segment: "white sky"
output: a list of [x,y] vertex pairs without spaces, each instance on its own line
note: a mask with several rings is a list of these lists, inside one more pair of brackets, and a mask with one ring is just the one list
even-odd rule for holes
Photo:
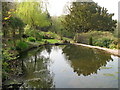
[[[51,16],[59,16],[63,14],[63,11],[65,4],[68,4],[68,2],[73,1],[75,0],[42,0],[48,2],[50,4],[46,5],[48,6],[48,10]],[[110,13],[114,13],[115,14],[113,18],[113,19],[117,19],[118,21],[118,3],[120,0],[92,0],[95,2],[99,4],[97,5],[101,5],[99,6],[107,8],[109,14]],[[21,1],[23,0],[18,0]],[[40,1],[41,1],[41,0],[37,0]],[[120,10],[120,5],[119,8]],[[10,1],[12,0],[8,0]],[[120,18],[119,19],[120,21]]]
[[[48,10],[51,16],[61,16],[59,15],[63,14],[64,5],[67,4],[65,3],[71,0],[48,0],[49,4],[48,7],[49,5]],[[108,12],[111,13],[115,13],[115,17],[114,15],[113,19],[118,19],[118,1],[120,1],[120,0],[92,0],[97,3],[99,3],[97,4],[103,7],[107,8]]]
[[48,10],[51,16],[61,16],[59,15],[63,14],[64,5],[69,1],[71,0],[48,0],[49,4],[48,5]]
[[[114,16],[113,19],[118,19],[118,3],[120,0],[93,0],[98,3],[98,5],[102,6],[103,7],[107,8],[107,9],[109,13],[114,13],[115,15]],[[119,7],[120,7],[120,6]],[[119,9],[120,9],[120,8]]]

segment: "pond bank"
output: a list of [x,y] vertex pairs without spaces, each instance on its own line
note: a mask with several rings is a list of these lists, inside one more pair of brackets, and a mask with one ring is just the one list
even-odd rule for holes
[[[20,56],[22,53],[27,52],[33,49],[36,49],[43,46],[52,45],[50,46],[55,45],[55,46],[62,45],[69,45],[71,43],[56,43],[50,44],[52,43],[46,43],[48,44],[44,44],[32,45],[27,49],[24,50],[15,55],[16,57],[15,59],[8,60],[5,62],[9,63],[9,66],[11,62],[14,62],[15,65],[15,61],[16,61],[20,58],[18,57],[17,56]],[[3,83],[8,80],[10,79],[5,79],[4,81],[3,79],[2,87],[6,89],[7,88],[11,86],[12,87],[20,87],[18,86],[23,84],[22,83],[16,84],[9,84],[7,85]],[[21,77],[17,74],[14,75],[19,77]],[[10,75],[10,74],[9,73],[9,75]],[[22,75],[22,74],[21,73],[21,75]]]
[[119,55],[120,50],[116,49],[110,49],[102,47],[97,46],[85,45],[87,44],[74,43],[74,45],[79,45],[87,47],[92,48],[103,50],[107,52],[116,56],[119,56],[120,58],[120,53]]
[[32,49],[38,48],[42,46],[49,45],[57,45],[55,46],[60,45],[68,45],[72,43],[54,43],[52,44],[50,43],[46,44],[31,45],[28,49],[26,49],[13,56],[17,57],[14,59],[8,60],[5,62],[10,62],[14,60],[16,60],[20,57],[18,56],[24,52],[27,52],[31,50]]
[[[118,67],[117,67],[117,63],[118,63],[115,56],[111,57],[111,54],[107,53],[107,52],[105,53],[105,51],[97,50],[97,49],[91,49],[87,47],[79,46],[79,45],[58,45],[57,47],[56,45],[45,45],[45,47],[44,46],[42,46],[40,48],[36,48],[29,51],[27,53],[26,52],[22,53],[21,58],[18,59],[18,60],[10,63],[11,65],[10,65],[13,68],[14,71],[13,71],[13,73],[11,72],[11,74],[8,74],[12,76],[9,76],[9,78],[11,78],[5,81],[4,83],[3,89],[7,89],[7,88],[59,88],[59,87],[65,87],[65,88],[74,88],[74,87],[77,87],[77,88],[85,88],[85,87],[90,87],[90,88],[95,87],[95,88],[100,87],[100,86],[104,88],[109,88],[115,87],[116,88],[118,84],[117,74],[118,74]],[[94,83],[97,83],[97,86],[95,87]],[[71,82],[71,83],[66,83],[66,82],[64,82],[64,81]],[[95,76],[97,76],[95,78],[91,78]],[[104,84],[103,81],[108,84]],[[74,84],[74,82],[78,82]],[[89,83],[89,84],[85,84],[85,83]],[[100,81],[97,83],[98,80]],[[82,78],[82,79],[79,79],[79,78]],[[96,81],[96,78],[97,78],[97,81]],[[81,82],[84,82],[84,83],[81,83]],[[94,83],[91,83],[91,82],[94,82]],[[69,78],[68,76],[70,76]],[[61,78],[63,78],[62,80]],[[103,78],[102,80],[101,78]],[[70,62],[70,63],[67,63]]]

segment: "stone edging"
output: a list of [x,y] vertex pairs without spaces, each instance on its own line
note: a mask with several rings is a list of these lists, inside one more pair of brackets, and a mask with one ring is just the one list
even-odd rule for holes
[[120,50],[116,49],[110,49],[102,47],[97,46],[85,45],[87,44],[74,43],[74,45],[79,45],[87,47],[92,48],[103,50],[107,52],[116,56],[119,56],[120,58]]

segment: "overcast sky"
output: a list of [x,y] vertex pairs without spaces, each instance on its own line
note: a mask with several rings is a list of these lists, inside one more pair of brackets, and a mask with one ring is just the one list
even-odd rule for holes
[[[65,4],[67,4],[67,2],[73,1],[75,0],[42,0],[44,1],[48,1],[49,4],[46,6],[48,6],[48,10],[51,16],[59,16],[63,14],[63,12]],[[114,19],[118,19],[118,3],[120,0],[92,0],[97,3],[99,4],[97,5],[101,5],[99,6],[107,8],[108,12],[110,13],[114,13],[115,14],[113,18]],[[9,0],[7,1],[11,1],[13,0]],[[21,1],[23,0],[18,0]],[[37,0],[39,1],[41,0]]]
[[[59,16],[62,14],[63,14],[64,5],[69,1],[71,0],[48,0],[49,2],[49,7],[48,8],[50,15],[54,16],[52,15]],[[114,15],[113,19],[118,19],[118,3],[120,0],[92,0],[97,3],[99,3],[97,4],[103,7],[107,8],[109,13],[115,13],[115,17]]]

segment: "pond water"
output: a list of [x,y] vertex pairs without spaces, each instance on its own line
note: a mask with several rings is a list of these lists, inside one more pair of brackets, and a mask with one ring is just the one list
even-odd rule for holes
[[17,70],[17,68],[22,71],[21,72],[25,73],[19,78],[14,78],[14,81],[17,82],[23,82],[23,86],[22,84],[21,88],[118,88],[118,61],[119,57],[112,55],[100,50],[88,48],[86,47],[71,45],[52,46],[48,45],[50,46],[44,46],[37,49],[32,50],[26,53],[23,53],[18,61],[20,62],[16,68]]

